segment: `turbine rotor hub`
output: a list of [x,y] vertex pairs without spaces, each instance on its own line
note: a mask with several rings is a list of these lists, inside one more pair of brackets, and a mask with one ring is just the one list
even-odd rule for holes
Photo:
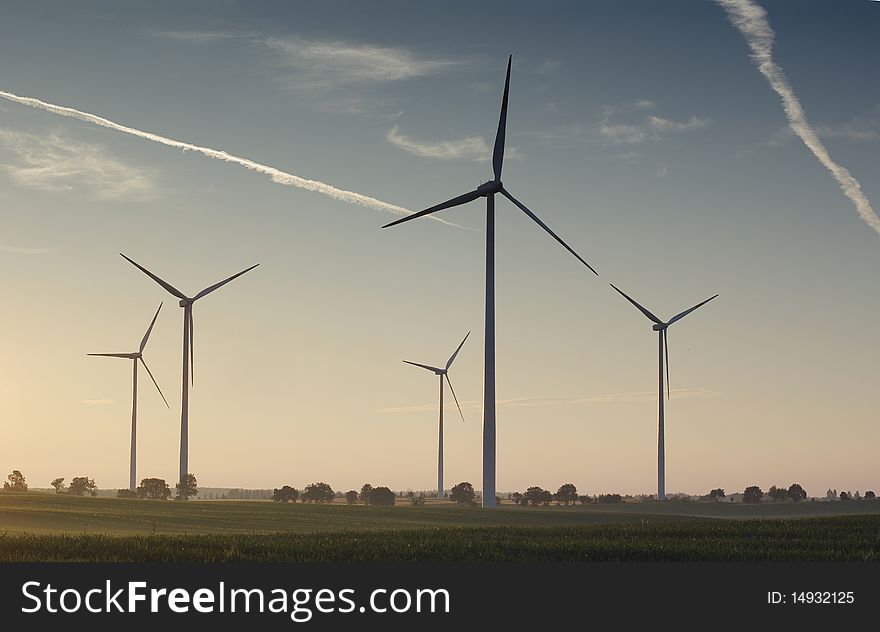
[[655,331],[662,331],[668,328],[668,324],[664,323],[660,323],[662,324],[654,324],[652,328]]
[[482,184],[478,187],[477,192],[482,196],[487,196],[501,191],[502,185],[501,180],[493,180]]

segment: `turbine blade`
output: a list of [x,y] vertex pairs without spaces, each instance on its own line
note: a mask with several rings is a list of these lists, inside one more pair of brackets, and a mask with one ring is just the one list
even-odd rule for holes
[[508,107],[509,86],[512,56],[510,54],[508,62],[504,90],[498,127],[496,134],[493,156],[493,168],[495,180],[500,180],[502,171],[505,145],[506,127]]
[[119,254],[124,258],[151,278],[170,293],[178,298],[186,300],[187,298],[184,294],[145,268],[120,252]]
[[664,349],[665,354],[666,374],[667,396],[667,400],[671,397],[669,377],[669,370],[668,347],[668,329],[663,329],[662,333],[663,337]]
[[463,422],[465,421],[458,401],[452,385],[447,373],[444,373],[448,384],[452,393],[460,414],[461,418]]
[[696,305],[678,314],[669,320],[670,325],[677,321],[704,305],[718,296],[717,294],[707,299]]
[[529,209],[510,194],[506,189],[502,187],[500,192],[517,206],[527,215],[563,246],[567,250],[588,268],[598,276],[598,273],[575,251],[566,243]]
[[218,289],[224,285],[241,276],[261,264],[258,263],[226,279],[204,289],[193,297],[193,301],[197,300]]
[[439,368],[423,364],[407,361],[404,360],[403,362],[408,364],[426,369],[434,372],[439,373],[444,370]]
[[170,409],[170,407],[167,401],[152,373],[143,358],[141,356],[140,360],[150,377],[156,387],[166,406],[166,407]]
[[421,211],[414,213],[382,226],[382,228],[387,228],[442,210],[464,204],[474,200],[481,196],[477,189],[451,199]]
[[189,340],[190,362],[190,372],[191,384],[194,385],[194,347],[193,343],[194,337],[194,329],[192,309],[190,309],[189,318]]
[[140,344],[139,350],[142,354],[152,330],[163,304],[161,301],[159,307],[146,332]]
[[659,325],[662,324],[661,320],[648,310],[639,304],[621,290],[612,284],[610,284],[612,288],[616,290],[619,293],[643,313],[647,317],[655,323]]
[[86,354],[89,356],[110,357],[131,359],[132,354],[128,353],[90,353]]
[[446,370],[448,370],[459,352],[465,342],[469,336],[470,332],[468,332],[458,347],[450,357],[447,362],[445,366]]

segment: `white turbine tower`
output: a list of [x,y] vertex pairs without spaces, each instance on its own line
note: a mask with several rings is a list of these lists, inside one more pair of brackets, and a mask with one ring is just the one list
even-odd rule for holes
[[663,501],[666,497],[665,492],[665,445],[664,402],[663,394],[664,386],[664,355],[666,366],[666,393],[668,399],[670,392],[669,387],[668,364],[668,346],[667,331],[668,327],[718,296],[717,294],[686,310],[672,317],[668,322],[664,322],[612,284],[613,288],[637,308],[649,319],[654,323],[652,329],[658,332],[659,350],[658,437],[658,499]]
[[495,383],[495,346],[494,261],[494,195],[499,193],[506,197],[592,271],[597,274],[593,268],[531,211],[504,188],[501,181],[504,152],[511,63],[512,55],[508,63],[500,116],[496,136],[492,160],[494,179],[479,186],[476,190],[468,192],[444,202],[385,225],[383,228],[394,226],[432,213],[467,203],[482,197],[487,199],[486,232],[484,370],[483,429],[482,441],[483,453],[482,506],[486,508],[495,507],[496,445]]
[[162,306],[161,302],[159,307],[143,337],[137,352],[125,353],[88,353],[89,356],[109,357],[131,359],[133,363],[132,408],[130,451],[130,471],[129,490],[135,492],[137,483],[136,474],[136,448],[137,426],[137,390],[138,362],[142,363],[151,378],[166,406],[170,408],[166,399],[154,377],[143,358],[143,352]]
[[440,368],[414,362],[404,360],[403,362],[434,372],[439,378],[439,437],[438,460],[438,480],[437,495],[438,499],[442,499],[444,490],[443,479],[443,412],[444,378],[445,378],[450,388],[462,419],[464,422],[464,417],[448,375],[448,372],[454,360],[471,332],[468,332],[460,344],[448,359],[444,368]]
[[183,490],[189,473],[188,466],[188,411],[189,385],[191,377],[194,356],[193,351],[193,320],[192,309],[195,302],[256,267],[256,264],[228,278],[206,288],[192,297],[188,297],[171,285],[120,252],[120,255],[148,276],[174,296],[180,299],[178,304],[184,309],[183,328],[183,360],[182,383],[181,414],[180,459],[179,481]]

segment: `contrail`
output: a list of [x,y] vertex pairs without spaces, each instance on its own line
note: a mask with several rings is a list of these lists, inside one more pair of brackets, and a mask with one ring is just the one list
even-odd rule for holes
[[852,176],[848,170],[834,161],[809,122],[799,100],[788,81],[783,70],[773,59],[772,52],[774,33],[766,18],[766,11],[753,0],[715,0],[726,12],[733,25],[744,35],[751,50],[751,56],[759,71],[765,76],[773,90],[781,97],[783,108],[791,129],[806,145],[823,166],[827,168],[838,183],[843,192],[853,203],[864,221],[880,234],[880,219],[872,207],[866,195],[862,192],[860,183]]
[[[72,118],[186,151],[193,151],[214,159],[230,162],[269,176],[274,182],[287,186],[292,186],[322,194],[334,199],[400,215],[409,215],[413,211],[362,194],[337,188],[333,186],[319,181],[303,178],[251,160],[230,154],[224,151],[196,145],[126,126],[96,115],[71,108],[45,102],[35,98],[21,96],[0,90],[0,96],[10,101],[63,116]],[[448,225],[461,227],[440,218],[434,218]]]

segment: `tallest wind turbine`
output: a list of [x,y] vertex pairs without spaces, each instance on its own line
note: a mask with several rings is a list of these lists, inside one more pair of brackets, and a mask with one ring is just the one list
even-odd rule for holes
[[648,310],[611,283],[612,287],[654,323],[652,329],[658,333],[659,355],[658,432],[658,500],[666,499],[665,490],[665,427],[663,390],[664,392],[664,358],[666,365],[666,386],[667,398],[669,394],[668,363],[668,342],[667,333],[668,327],[718,296],[717,294],[686,310],[670,318],[668,322],[664,322]]
[[492,161],[494,179],[481,185],[476,189],[383,226],[385,228],[393,226],[446,209],[464,204],[485,196],[487,202],[486,227],[486,252],[484,370],[483,431],[483,452],[482,507],[495,507],[496,441],[495,389],[495,343],[494,266],[494,195],[499,193],[506,197],[582,263],[595,273],[594,269],[531,211],[504,188],[501,181],[504,152],[511,64],[512,56],[508,60],[506,77],[499,121],[496,135]]
[[183,328],[183,361],[182,384],[181,413],[180,458],[180,470],[179,474],[180,490],[184,491],[188,475],[188,405],[190,374],[192,370],[193,356],[193,320],[192,311],[193,305],[196,301],[258,266],[258,263],[232,276],[204,289],[192,297],[188,297],[180,291],[125,255],[120,252],[121,256],[143,272],[175,297],[179,298],[179,305],[184,309]]

